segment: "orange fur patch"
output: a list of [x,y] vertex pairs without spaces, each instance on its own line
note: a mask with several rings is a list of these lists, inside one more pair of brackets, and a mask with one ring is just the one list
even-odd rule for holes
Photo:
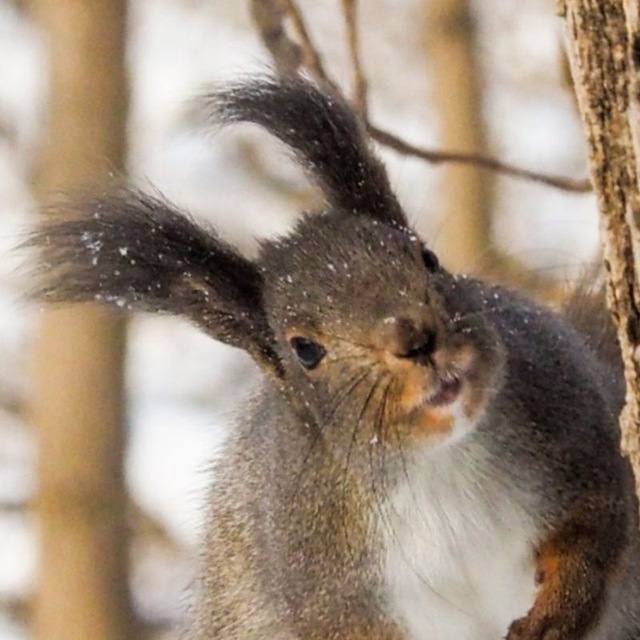
[[447,408],[435,407],[425,407],[420,413],[415,425],[412,435],[417,438],[435,435],[444,435],[450,432],[453,427],[453,417]]
[[538,558],[535,579],[538,585],[552,581],[554,577],[558,574],[561,563],[561,559],[558,555],[554,554],[552,550],[548,549],[540,554]]

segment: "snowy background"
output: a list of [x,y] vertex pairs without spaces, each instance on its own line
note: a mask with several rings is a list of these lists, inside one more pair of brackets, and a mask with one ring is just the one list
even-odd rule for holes
[[[130,125],[130,173],[141,186],[152,183],[172,200],[215,224],[224,236],[250,254],[256,238],[286,232],[301,206],[313,201],[313,192],[275,144],[249,126],[212,137],[190,127],[184,103],[206,84],[265,67],[266,59],[250,20],[246,3],[239,0],[132,0],[131,7],[129,59],[132,94]],[[204,337],[179,320],[137,317],[131,322],[128,359],[129,425],[128,481],[135,500],[159,522],[172,543],[138,555],[133,580],[137,604],[149,619],[179,619],[181,597],[191,578],[207,481],[206,468],[223,441],[235,409],[260,379],[247,356]],[[23,301],[23,257],[11,251],[34,215],[29,183],[45,108],[46,64],[40,35],[32,23],[7,0],[0,0],[0,604],[28,597],[34,582],[38,542],[32,518],[23,507],[37,489],[33,469],[36,449],[28,427],[17,417],[29,396],[29,341],[38,321],[38,310]],[[518,165],[580,178],[586,173],[580,126],[570,94],[560,79],[562,36],[552,0],[477,0],[481,56],[486,87],[485,110],[494,154]],[[438,143],[437,119],[429,106],[433,88],[422,35],[417,27],[429,3],[425,0],[367,0],[362,24],[365,66],[370,80],[372,121],[416,143],[434,146]],[[597,224],[593,199],[515,180],[500,179],[494,232],[502,248],[534,269],[552,270],[560,279],[570,278],[597,255]],[[412,220],[438,250],[437,232],[448,222],[438,216],[438,168],[382,150],[391,178]],[[349,76],[339,2],[306,0],[300,4],[333,76],[344,82]],[[27,638],[21,625],[0,616],[0,640]]]

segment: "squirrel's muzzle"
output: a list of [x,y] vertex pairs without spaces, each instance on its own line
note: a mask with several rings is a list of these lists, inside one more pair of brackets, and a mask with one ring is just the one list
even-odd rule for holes
[[392,316],[385,319],[382,328],[378,337],[379,347],[389,354],[397,358],[413,361],[418,364],[433,364],[432,357],[438,345],[438,332],[433,322],[417,321],[405,316],[399,317]]

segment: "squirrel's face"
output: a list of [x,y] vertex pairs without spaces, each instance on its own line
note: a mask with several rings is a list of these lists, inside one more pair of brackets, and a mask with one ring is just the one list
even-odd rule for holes
[[481,418],[489,398],[497,386],[502,363],[501,347],[496,335],[466,296],[456,297],[456,279],[441,268],[434,254],[426,249],[413,233],[362,217],[335,213],[305,218],[291,237],[264,246],[262,259],[265,281],[265,304],[292,392],[300,395],[319,425],[348,423],[358,431],[357,439],[369,442],[434,443],[448,441],[470,430]]
[[485,319],[486,305],[473,299],[473,287],[458,288],[455,278],[439,267],[434,255],[406,228],[406,218],[391,188],[383,166],[370,149],[363,125],[341,96],[326,92],[301,78],[275,79],[266,77],[216,89],[203,98],[205,110],[219,122],[255,122],[280,139],[319,186],[331,213],[306,217],[287,239],[265,243],[258,261],[248,260],[210,230],[203,229],[167,201],[128,188],[67,204],[61,221],[52,218],[35,232],[30,243],[40,250],[38,296],[53,301],[95,301],[185,316],[211,336],[246,351],[287,397],[302,421],[339,428],[326,429],[327,437],[349,439],[334,450],[351,451],[352,442],[433,442],[446,440],[478,423],[500,379],[502,353],[499,340]]

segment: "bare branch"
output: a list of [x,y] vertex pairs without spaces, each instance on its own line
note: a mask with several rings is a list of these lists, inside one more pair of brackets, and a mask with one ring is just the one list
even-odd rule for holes
[[499,160],[479,154],[450,152],[429,150],[409,143],[369,123],[368,130],[372,138],[384,145],[404,155],[415,156],[433,164],[446,163],[452,162],[473,165],[478,167],[514,177],[540,183],[569,192],[586,193],[591,191],[591,182],[587,179],[575,179],[541,173],[517,167]]
[[9,500],[5,499],[5,500],[0,501],[0,512],[2,515],[19,514],[25,514],[29,509],[31,505],[27,502],[22,500]]
[[32,616],[32,600],[29,598],[24,598],[11,596],[0,598],[0,609],[11,621],[20,625],[26,625],[30,620]]
[[263,42],[274,60],[278,74],[284,76],[296,74],[301,65],[303,56],[300,46],[288,37],[284,24],[285,13],[282,4],[279,0],[251,0],[250,5],[252,17],[262,37]]
[[342,0],[343,11],[347,30],[349,48],[351,59],[353,81],[353,100],[355,107],[364,120],[367,121],[367,102],[368,84],[362,68],[359,52],[359,37],[357,23],[357,0]]
[[322,58],[317,48],[314,44],[308,31],[302,15],[294,0],[282,0],[287,15],[290,19],[300,39],[300,44],[303,54],[303,64],[320,84],[326,85],[339,92],[338,87],[328,75],[325,70]]
[[[273,57],[279,74],[281,68],[288,68],[289,63],[279,57],[285,55],[281,52],[295,44],[286,33],[283,22],[285,18],[290,19],[299,39],[302,52],[302,64],[319,84],[329,87],[340,94],[342,92],[326,71],[320,53],[311,38],[300,10],[294,0],[252,0],[253,5],[263,5],[259,10],[268,16],[258,19],[254,8],[254,19],[265,45]],[[407,142],[369,123],[365,118],[365,124],[371,137],[380,143],[404,155],[414,156],[433,164],[444,163],[458,163],[471,165],[505,175],[539,183],[568,192],[581,193],[590,192],[592,188],[589,179],[576,179],[550,175],[520,168],[493,158],[478,154],[435,151],[422,148]],[[356,107],[361,101],[360,112],[366,107],[366,83],[359,59],[357,44],[355,0],[342,0],[349,36],[356,89]],[[278,38],[282,41],[275,47],[273,33],[275,21],[278,21]],[[286,47],[282,44],[286,40]]]

